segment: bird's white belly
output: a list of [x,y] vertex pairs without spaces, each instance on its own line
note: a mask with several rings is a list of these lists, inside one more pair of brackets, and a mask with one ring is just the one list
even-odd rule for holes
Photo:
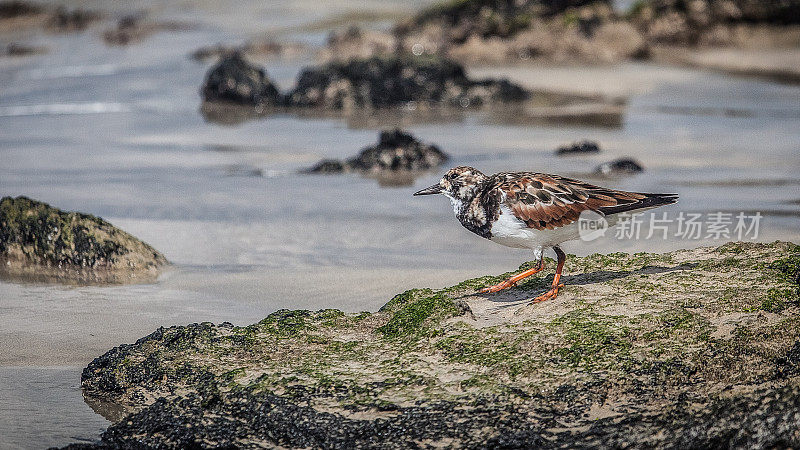
[[527,227],[525,223],[514,216],[512,212],[505,206],[501,206],[501,213],[498,218],[493,224],[491,230],[492,237],[489,239],[504,246],[519,248],[525,248],[534,249],[542,247],[548,247],[557,245],[567,241],[579,238],[579,231],[577,222],[551,230],[539,230]]

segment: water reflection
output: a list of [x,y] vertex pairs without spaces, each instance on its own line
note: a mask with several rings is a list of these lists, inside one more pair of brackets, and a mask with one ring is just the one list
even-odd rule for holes
[[493,105],[477,108],[429,107],[421,108],[415,105],[378,110],[360,109],[343,111],[317,108],[250,107],[216,102],[202,102],[200,113],[207,122],[227,126],[237,126],[249,121],[269,118],[279,115],[290,115],[299,119],[320,120],[344,120],[348,127],[354,129],[372,129],[399,126],[407,127],[417,125],[442,123],[463,122],[472,116],[487,124],[524,126],[551,125],[584,126],[606,128],[621,128],[626,108],[626,101],[622,99],[587,98],[582,96],[567,96],[547,93],[530,101],[500,105]]

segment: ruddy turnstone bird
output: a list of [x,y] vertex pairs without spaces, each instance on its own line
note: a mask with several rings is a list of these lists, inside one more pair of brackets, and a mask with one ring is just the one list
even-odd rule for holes
[[564,286],[560,281],[566,254],[558,247],[561,243],[580,238],[579,219],[581,214],[590,211],[603,217],[611,227],[618,221],[620,213],[631,213],[677,202],[676,194],[653,194],[621,191],[601,187],[577,180],[549,174],[529,172],[504,172],[488,176],[471,167],[461,166],[449,170],[437,184],[418,191],[414,195],[442,194],[450,199],[456,217],[465,228],[480,236],[509,247],[532,249],[536,258],[539,262],[538,266],[515,275],[498,284],[482,289],[482,293],[492,293],[511,287],[521,280],[544,269],[543,251],[551,247],[557,255],[557,266],[551,289],[533,300],[534,303],[557,297],[560,288]]

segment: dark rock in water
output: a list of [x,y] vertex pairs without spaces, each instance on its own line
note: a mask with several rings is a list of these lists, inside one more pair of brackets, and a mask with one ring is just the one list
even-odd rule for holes
[[593,141],[581,141],[565,146],[559,147],[556,151],[556,155],[568,155],[575,154],[592,153],[596,153],[600,152],[599,144]]
[[597,174],[607,175],[622,174],[628,174],[642,172],[644,169],[637,161],[631,158],[622,158],[604,163],[596,167],[594,171]]
[[494,101],[505,102],[526,100],[530,95],[525,89],[506,80],[489,80],[473,81],[467,77],[462,66],[454,62],[437,58],[402,56],[389,57],[376,57],[346,62],[333,62],[317,68],[307,69],[300,74],[296,87],[288,96],[288,101],[292,106],[317,107],[336,109],[367,108],[384,108],[405,105],[413,101],[420,106],[475,106]]
[[98,217],[75,212],[64,212],[48,205],[25,197],[4,197],[0,202],[0,273],[14,277],[53,278],[75,279],[89,281],[125,281],[126,278],[157,275],[158,268],[168,263],[163,255],[150,246]]
[[28,46],[23,44],[13,43],[9,43],[5,48],[0,47],[0,56],[24,56],[40,54],[44,53],[48,50],[43,47]]
[[424,144],[416,140],[413,136],[398,129],[390,131],[381,131],[378,144],[379,145],[362,150],[358,156],[347,161],[348,165],[354,169],[369,172],[379,171],[418,170],[428,170],[434,168],[447,161],[448,157],[437,146]]
[[348,166],[343,162],[339,160],[329,159],[325,159],[310,168],[306,169],[301,172],[306,173],[333,174],[342,173],[348,170]]
[[249,64],[239,53],[235,53],[222,60],[215,66],[208,71],[202,92],[205,101],[218,102],[225,102],[248,106],[273,106],[282,104],[282,96],[270,80],[264,70]]
[[532,94],[523,88],[506,80],[485,79],[473,80],[467,77],[462,66],[454,62],[433,57],[391,56],[329,63],[319,67],[306,69],[300,74],[295,88],[287,95],[282,95],[270,81],[264,71],[247,63],[239,51],[227,56],[208,73],[202,92],[206,101],[230,103],[247,106],[283,106],[299,108],[316,108],[320,112],[367,110],[406,107],[410,110],[431,111],[441,106],[462,108],[475,107],[491,103],[507,103],[525,101]]
[[413,136],[398,129],[390,131],[381,131],[378,145],[365,148],[356,157],[343,161],[326,159],[314,166],[303,171],[303,173],[321,173],[325,174],[340,173],[348,171],[358,171],[364,173],[378,174],[390,172],[405,171],[421,171],[433,169],[448,160],[448,156],[435,145],[424,144],[417,140]]

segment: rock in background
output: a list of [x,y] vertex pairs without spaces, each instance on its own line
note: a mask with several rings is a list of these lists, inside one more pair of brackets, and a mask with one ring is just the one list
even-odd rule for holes
[[238,52],[227,56],[220,61],[208,71],[201,91],[204,101],[230,103],[245,106],[255,106],[260,107],[282,105],[283,101],[282,95],[268,77],[264,70],[249,63]]
[[0,273],[13,277],[94,282],[114,282],[141,281],[155,278],[160,268],[168,263],[165,257],[152,247],[100,218],[82,213],[61,211],[44,203],[24,197],[4,197],[0,202]]
[[625,15],[616,12],[611,1],[474,0],[462,0],[436,4],[397,24],[391,32],[369,31],[354,29],[332,33],[326,49],[319,53],[326,60],[404,53],[438,55],[466,63],[503,63],[532,60],[554,63],[613,63],[627,60],[653,58],[666,61],[675,61],[677,57],[658,48],[665,45],[683,48],[740,48],[744,49],[795,48],[800,44],[800,2],[796,0],[759,2],[754,0],[638,0]]
[[598,153],[601,151],[598,143],[594,141],[584,140],[567,145],[561,146],[554,152],[559,156],[579,154]]
[[0,26],[6,31],[22,30],[34,28],[40,28],[53,33],[65,33],[82,31],[103,18],[103,14],[96,11],[77,8],[71,9],[64,6],[57,6],[44,3],[35,3],[17,0],[0,1]]
[[610,1],[499,1],[467,0],[462,2],[453,2],[431,7],[397,26],[395,32],[400,42],[399,47],[418,52],[443,54],[464,62],[496,62],[538,59],[554,62],[612,62],[646,56],[648,52],[646,43],[638,31],[615,13]]
[[743,43],[737,41],[737,34],[743,33],[741,26],[766,25],[778,27],[800,24],[800,0],[769,0],[765,1],[751,0],[649,0],[636,2],[631,12],[631,22],[640,29],[648,41],[660,44],[689,45],[734,45]]
[[449,157],[436,146],[422,143],[414,138],[411,134],[396,129],[389,131],[381,131],[377,145],[365,148],[356,156],[345,161],[331,160],[324,160],[312,167],[303,171],[303,173],[322,173],[326,174],[356,171],[366,174],[377,174],[400,171],[424,171],[434,169],[447,161]]
[[510,102],[526,100],[530,94],[523,88],[506,80],[472,80],[467,77],[463,67],[455,62],[437,58],[406,56],[391,56],[329,63],[322,66],[304,70],[299,76],[296,87],[288,96],[288,103],[294,106],[327,108],[341,110],[403,106],[412,101],[419,107],[432,106],[476,106],[493,102]]
[[619,158],[612,161],[606,162],[597,166],[594,171],[594,174],[609,176],[638,173],[644,171],[643,166],[637,161],[631,158]]

